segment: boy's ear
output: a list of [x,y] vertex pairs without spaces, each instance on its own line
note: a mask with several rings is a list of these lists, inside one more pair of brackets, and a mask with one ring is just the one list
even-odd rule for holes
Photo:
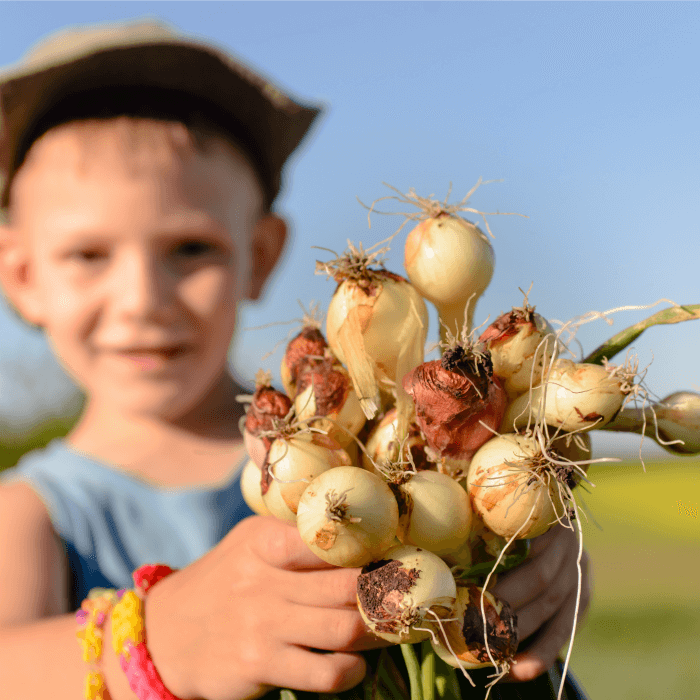
[[252,237],[252,268],[250,282],[249,299],[254,300],[258,299],[267,280],[280,258],[287,238],[287,225],[284,220],[273,214],[266,214],[259,219],[254,229]]
[[12,308],[21,316],[23,320],[35,326],[42,327],[42,316],[30,273],[30,256],[26,245],[19,239],[19,234],[6,224],[0,224],[0,284]]

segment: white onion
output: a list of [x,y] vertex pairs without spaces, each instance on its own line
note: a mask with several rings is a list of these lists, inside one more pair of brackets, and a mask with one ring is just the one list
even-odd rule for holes
[[612,368],[586,363],[575,363],[570,360],[561,358],[555,361],[544,382],[510,402],[501,425],[501,432],[509,432],[542,421],[551,426],[569,432],[601,427],[613,419],[621,408],[628,392],[626,378]]
[[398,275],[381,270],[368,272],[363,285],[351,278],[341,282],[332,298],[327,312],[326,333],[331,350],[347,368],[367,418],[373,418],[381,406],[380,385],[388,389],[396,386],[400,398],[403,391],[400,382],[403,375],[422,362],[429,318],[425,302],[409,282]]
[[534,312],[534,308],[527,305],[523,308],[515,308],[510,312],[502,315],[487,328],[478,339],[490,349],[494,374],[502,380],[509,397],[515,397],[541,382],[544,370],[557,355],[558,345],[553,328],[542,316]]
[[396,487],[399,494],[399,524],[397,536],[402,543],[423,548],[435,553],[441,554],[455,550],[467,540],[472,522],[472,511],[468,496],[464,488],[448,475],[433,471],[423,471],[417,473]]
[[334,441],[321,434],[299,432],[290,437],[274,440],[268,452],[266,463],[270,477],[267,481],[267,489],[263,494],[263,501],[272,515],[288,522],[296,522],[296,514],[299,500],[309,483],[318,476],[330,469],[350,465],[350,459],[347,453]]
[[509,539],[518,533],[516,539],[532,538],[545,533],[564,514],[566,509],[560,494],[560,485],[543,457],[538,443],[533,437],[508,434],[493,438],[479,449],[472,460],[467,477],[467,488],[474,511],[492,532]]
[[248,459],[242,470],[240,484],[242,495],[246,503],[251,510],[258,515],[263,516],[272,515],[264,502],[261,490],[261,470],[252,459]]
[[398,545],[386,552],[381,560],[365,567],[358,578],[358,608],[369,629],[375,634],[393,643],[415,643],[430,637],[429,629],[435,627],[435,618],[429,611],[441,618],[448,616],[456,599],[456,584],[448,566],[437,556],[423,549],[406,545]]
[[453,667],[471,669],[492,666],[485,644],[485,638],[481,602],[482,592],[484,599],[484,611],[486,615],[488,648],[491,656],[498,666],[508,665],[514,656],[517,648],[518,636],[515,616],[509,605],[497,598],[489,591],[485,591],[473,584],[459,582],[457,589],[457,595],[453,616],[458,619],[444,622],[438,633],[438,642],[432,641],[432,647],[440,658]]
[[476,302],[490,283],[495,268],[495,255],[487,236],[474,224],[456,215],[443,211],[435,216],[422,221],[409,233],[405,246],[404,266],[411,282],[422,295],[436,306],[440,320],[457,336],[465,323],[465,308],[469,302],[466,324],[467,330],[471,328]]
[[296,523],[302,539],[316,555],[325,561],[337,566],[352,567],[362,566],[383,555],[393,544],[398,524],[398,504],[388,485],[378,476],[358,467],[336,467],[321,474],[308,485],[298,504]]

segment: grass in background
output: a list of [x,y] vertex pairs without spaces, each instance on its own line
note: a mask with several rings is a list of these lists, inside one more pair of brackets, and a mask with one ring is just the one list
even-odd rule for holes
[[687,458],[647,463],[645,472],[639,462],[590,467],[589,478],[596,486],[582,497],[601,529],[583,519],[584,544],[591,557],[594,585],[593,599],[589,613],[574,641],[571,668],[594,700],[673,700],[700,697],[700,460]]

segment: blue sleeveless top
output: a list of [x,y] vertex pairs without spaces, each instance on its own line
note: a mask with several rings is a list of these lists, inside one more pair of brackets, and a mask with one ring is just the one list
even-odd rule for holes
[[23,481],[28,482],[46,504],[55,531],[64,542],[71,572],[70,611],[78,610],[92,587],[133,588],[131,573],[143,564],[164,563],[174,568],[183,568],[202,556],[218,543],[239,521],[253,514],[243,499],[240,486],[241,468],[234,469],[230,482],[218,488],[157,487],[82,454],[61,439],[55,439],[44,449],[28,453],[12,468],[0,473],[0,482]]

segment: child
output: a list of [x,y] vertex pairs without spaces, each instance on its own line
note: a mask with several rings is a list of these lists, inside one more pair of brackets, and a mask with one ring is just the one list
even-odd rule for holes
[[[239,468],[245,459],[238,427],[241,409],[235,398],[242,390],[227,371],[228,348],[235,330],[237,302],[257,298],[281,254],[287,233],[284,221],[271,212],[284,162],[299,144],[319,111],[297,104],[231,58],[155,23],[76,30],[48,40],[25,62],[0,76],[2,204],[8,223],[0,229],[0,278],[10,302],[29,322],[43,329],[64,366],[86,392],[86,408],[72,433],[3,473],[0,495],[0,699],[82,698],[87,668],[76,640],[75,612],[93,587],[132,588],[131,572],[145,564],[164,562],[178,570],[157,582],[144,599],[149,654],[164,686],[177,697],[237,700],[257,697],[277,686],[333,694],[362,681],[367,668],[360,651],[383,646],[365,630],[355,604],[356,569],[337,569],[324,564],[305,547],[293,525],[253,516],[240,497]],[[530,560],[501,580],[496,591],[517,609],[521,633],[533,643],[512,672],[512,680],[530,680],[551,667],[570,633],[576,590],[577,543],[567,530],[557,527],[534,543]],[[170,696],[133,692],[110,641],[116,631],[106,619],[101,668],[110,699]],[[588,589],[585,575],[582,610],[587,606]]]

